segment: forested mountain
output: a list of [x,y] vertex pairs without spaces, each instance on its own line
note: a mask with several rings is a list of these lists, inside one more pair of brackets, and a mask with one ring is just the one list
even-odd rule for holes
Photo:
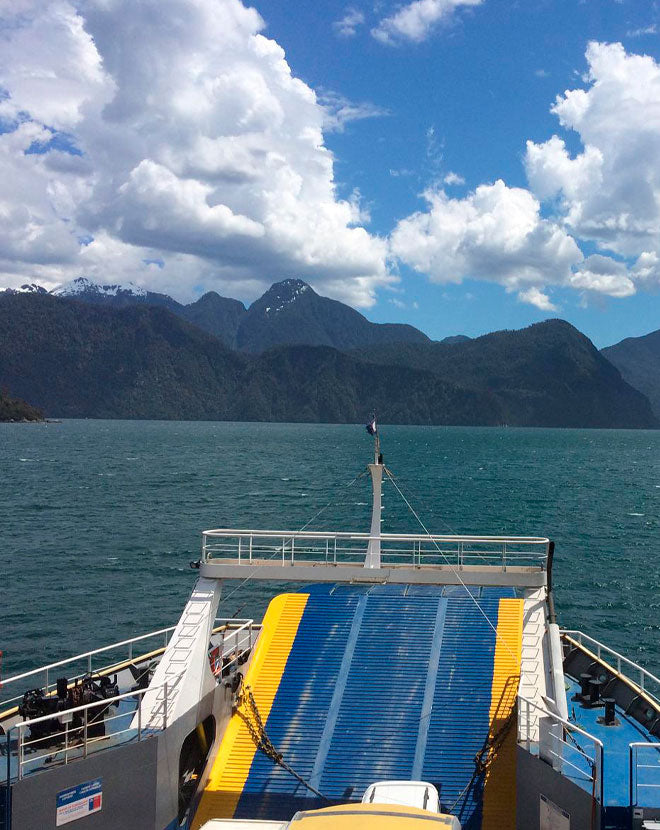
[[10,396],[7,390],[0,389],[0,422],[5,422],[40,421],[44,420],[44,415],[42,411],[30,405],[24,401]]
[[409,325],[372,323],[350,306],[318,295],[309,285],[300,280],[289,279],[275,284],[246,310],[241,302],[209,292],[193,303],[184,305],[165,295],[147,291],[131,284],[113,284],[99,285],[82,276],[54,291],[55,295],[91,304],[117,308],[132,305],[155,305],[164,307],[218,338],[227,346],[256,354],[277,345],[324,345],[345,349],[376,344],[402,342],[430,342],[426,335]]
[[188,323],[166,308],[143,303],[118,308],[105,304],[90,304],[40,293],[0,294],[0,383],[52,416],[354,422],[363,420],[375,406],[383,422],[482,425],[655,427],[648,400],[630,387],[582,334],[563,321],[549,321],[518,332],[500,332],[480,338],[450,343],[415,343],[375,346],[347,353],[328,346],[280,346],[257,355],[229,349],[217,338]]
[[624,379],[631,385],[642,392],[649,398],[656,417],[660,418],[660,329],[644,336],[625,339],[619,343],[601,350],[602,354],[619,369]]
[[17,394],[44,407],[48,414],[64,417],[153,418],[359,422],[375,405],[385,420],[418,423],[498,423],[498,413],[479,392],[461,389],[426,372],[384,366],[374,373],[372,366],[328,347],[280,347],[257,357],[231,351],[216,339],[162,308],[139,304],[118,309],[84,304],[50,296],[0,296],[0,384],[10,385]]
[[448,381],[489,394],[500,405],[505,423],[523,425],[611,427],[640,427],[657,425],[647,398],[622,379],[618,370],[601,355],[588,338],[567,322],[555,319],[542,322],[518,331],[499,331],[468,341],[374,347],[354,351],[355,356],[374,362],[426,369]]
[[309,285],[300,280],[290,279],[275,284],[259,299],[250,306],[240,324],[237,336],[237,345],[240,350],[257,353],[278,345],[308,344],[330,346],[342,350],[375,344],[411,342],[418,343],[428,343],[430,338],[410,325],[372,323],[350,306],[318,295]]

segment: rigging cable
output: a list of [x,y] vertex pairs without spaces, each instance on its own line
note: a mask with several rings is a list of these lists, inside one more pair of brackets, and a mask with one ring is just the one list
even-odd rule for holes
[[503,645],[513,660],[517,663],[519,658],[514,654],[505,639],[501,636],[468,587],[461,577],[458,571],[438,545],[434,538],[397,484],[393,476],[387,467],[384,467],[386,474],[428,537],[435,547],[467,594],[474,603],[479,612],[484,618],[489,626],[493,631],[497,640]]
[[[336,496],[332,498],[329,502],[322,507],[301,527],[289,535],[287,539],[294,539],[308,527],[326,510],[332,505],[335,504],[340,494],[342,494],[368,473],[368,470],[363,470],[349,483],[340,488]],[[230,598],[250,580],[258,570],[260,566],[256,565],[238,585],[223,598],[224,603]],[[270,560],[281,553],[282,549],[278,547],[274,551],[267,559],[266,561]],[[245,605],[245,603],[231,616],[235,618]]]

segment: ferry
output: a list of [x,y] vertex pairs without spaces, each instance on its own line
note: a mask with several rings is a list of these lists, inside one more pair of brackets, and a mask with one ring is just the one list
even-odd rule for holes
[[[660,828],[660,678],[583,632],[559,628],[553,600],[553,543],[549,538],[435,534],[428,530],[396,478],[383,461],[375,418],[367,428],[374,437],[374,456],[362,475],[370,475],[373,498],[368,532],[220,528],[204,531],[197,581],[176,625],[65,659],[4,680],[0,692],[0,830],[46,830],[70,824],[91,830],[305,830],[383,828],[394,830],[651,830]],[[287,582],[287,590],[273,597],[262,620],[216,617],[225,580]],[[419,524],[419,533],[386,533],[381,530],[383,481],[405,502]]]

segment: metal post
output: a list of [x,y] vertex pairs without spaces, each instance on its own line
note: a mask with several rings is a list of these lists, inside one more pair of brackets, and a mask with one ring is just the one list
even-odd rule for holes
[[18,729],[18,779],[22,781],[23,773],[23,767],[24,749],[23,742],[24,740],[22,727],[19,724]]
[[630,744],[629,749],[629,803],[631,814],[636,801],[634,790],[633,777],[634,764],[633,761],[633,753],[636,752],[636,748],[634,744]]
[[45,673],[45,694],[48,695],[49,677],[49,672],[48,668],[46,668]]
[[167,719],[168,697],[168,686],[166,682],[164,685],[164,691],[163,700],[164,704],[163,723],[163,730],[167,729]]
[[65,741],[64,762],[66,766],[68,763],[68,743],[69,727],[68,720],[65,724]]
[[294,565],[294,549],[295,541],[293,537],[291,539],[291,564]]
[[141,739],[142,725],[142,705],[144,694],[140,694],[138,701],[138,741],[142,740]]
[[88,730],[88,711],[86,708],[84,712],[83,737],[83,758],[87,758],[87,752]]
[[92,654],[88,655],[88,673],[90,673],[91,675],[92,669]]
[[249,649],[251,649],[253,645],[253,622],[254,621],[250,620],[249,625]]
[[[6,736],[6,740],[7,748],[6,746],[7,766],[7,779],[6,783],[7,791],[7,799],[9,799],[11,782],[11,767],[10,763],[11,753],[11,739],[10,735],[11,731],[11,727],[7,732]],[[8,821],[6,826],[9,826]]]
[[239,566],[241,563],[241,544],[242,540],[240,536],[238,538],[238,560]]
[[252,561],[252,552],[253,538],[252,534],[250,534],[249,541],[249,558],[250,564]]

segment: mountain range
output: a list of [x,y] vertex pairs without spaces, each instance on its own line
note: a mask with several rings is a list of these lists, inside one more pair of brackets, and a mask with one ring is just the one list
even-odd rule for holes
[[404,423],[645,428],[659,426],[647,398],[623,379],[617,368],[578,330],[562,320],[550,320],[519,331],[503,331],[472,339],[460,335],[435,343],[413,326],[372,323],[352,308],[323,297],[299,279],[276,283],[247,310],[241,302],[210,292],[189,305],[130,285],[96,285],[83,277],[50,294],[38,286],[26,285],[23,290],[0,292],[0,384],[53,416],[353,422],[363,420],[375,407],[382,421]]

